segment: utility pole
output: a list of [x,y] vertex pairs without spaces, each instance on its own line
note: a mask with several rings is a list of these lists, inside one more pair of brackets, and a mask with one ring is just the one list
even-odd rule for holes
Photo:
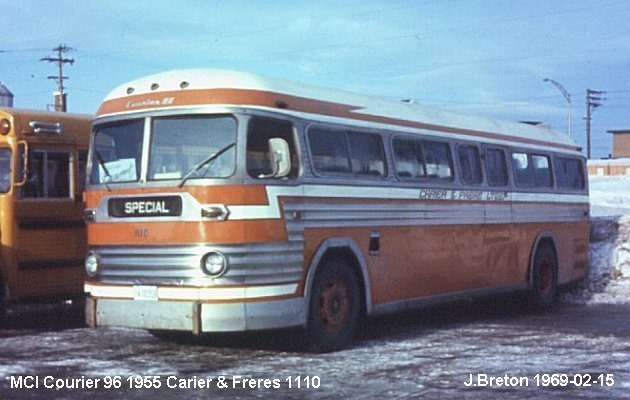
[[589,89],[586,89],[586,124],[587,146],[587,159],[591,159],[591,110],[601,106],[603,101],[601,95],[605,93],[604,91],[597,91]]
[[56,80],[58,84],[58,101],[55,101],[55,111],[65,112],[67,111],[66,96],[64,89],[63,80],[69,78],[63,75],[63,64],[68,63],[72,65],[74,62],[74,58],[64,58],[63,55],[73,49],[61,44],[59,46],[53,49],[53,51],[57,52],[57,57],[52,57],[48,56],[40,59],[40,61],[56,62],[58,65],[58,76],[49,76],[46,78]]

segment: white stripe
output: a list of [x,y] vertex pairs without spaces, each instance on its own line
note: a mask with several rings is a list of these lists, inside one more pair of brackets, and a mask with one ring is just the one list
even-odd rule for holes
[[228,220],[269,219],[281,219],[278,197],[333,198],[371,199],[404,200],[422,200],[421,192],[431,191],[440,192],[443,200],[457,199],[463,203],[474,201],[481,201],[489,205],[498,200],[461,200],[463,194],[472,194],[495,193],[499,195],[500,201],[510,202],[565,203],[589,203],[588,195],[578,194],[528,193],[481,190],[417,189],[399,188],[365,187],[326,185],[305,185],[296,187],[278,186],[266,186],[268,205],[238,206],[228,206],[230,213]]
[[[215,300],[242,300],[286,295],[295,294],[298,284],[296,282],[291,284],[264,286],[221,288],[194,288],[158,287],[158,295],[160,300],[190,300],[194,301]],[[95,297],[134,298],[134,286],[125,286],[93,285],[86,283],[84,288],[85,292],[90,294]]]

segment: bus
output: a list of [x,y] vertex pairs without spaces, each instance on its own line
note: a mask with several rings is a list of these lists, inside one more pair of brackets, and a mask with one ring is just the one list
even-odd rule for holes
[[21,302],[79,299],[83,297],[84,261],[86,250],[86,227],[83,219],[84,205],[81,194],[85,184],[85,170],[91,127],[91,116],[0,107],[0,315],[5,316],[7,304]]
[[102,102],[93,126],[85,196],[88,231],[86,319],[90,326],[120,326],[146,329],[157,334],[181,331],[196,334],[301,327],[308,351],[333,351],[348,345],[363,318],[442,302],[514,291],[526,291],[533,306],[546,307],[552,304],[560,287],[585,276],[588,270],[589,208],[585,160],[577,146],[565,135],[547,128],[466,115],[431,108],[412,102],[399,102],[310,86],[243,72],[203,69],[170,71],[129,82],[113,90]]

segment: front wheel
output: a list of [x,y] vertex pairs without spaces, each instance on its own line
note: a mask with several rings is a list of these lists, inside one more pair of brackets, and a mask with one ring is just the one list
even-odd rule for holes
[[323,265],[316,274],[312,287],[309,304],[309,313],[306,334],[307,350],[315,352],[326,352],[338,350],[344,347],[352,340],[360,322],[361,312],[360,313],[361,301],[359,284],[356,275],[351,267],[342,259],[331,259]]
[[545,309],[550,307],[554,304],[557,294],[558,269],[555,251],[551,245],[545,243],[540,245],[536,252],[532,266],[531,284],[529,297],[531,306],[536,309]]

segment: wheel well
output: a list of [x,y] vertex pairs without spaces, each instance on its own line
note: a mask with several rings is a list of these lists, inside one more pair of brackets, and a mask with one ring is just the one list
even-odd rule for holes
[[[316,264],[310,267],[315,269],[314,273],[308,275],[314,277],[321,265],[323,265],[329,261],[334,259],[338,260],[342,260],[348,264],[352,269],[358,281],[359,286],[361,310],[360,310],[362,318],[368,311],[368,299],[365,297],[367,292],[365,279],[362,266],[355,253],[350,247],[334,247],[326,249]],[[312,282],[307,282],[308,288],[308,294]]]

